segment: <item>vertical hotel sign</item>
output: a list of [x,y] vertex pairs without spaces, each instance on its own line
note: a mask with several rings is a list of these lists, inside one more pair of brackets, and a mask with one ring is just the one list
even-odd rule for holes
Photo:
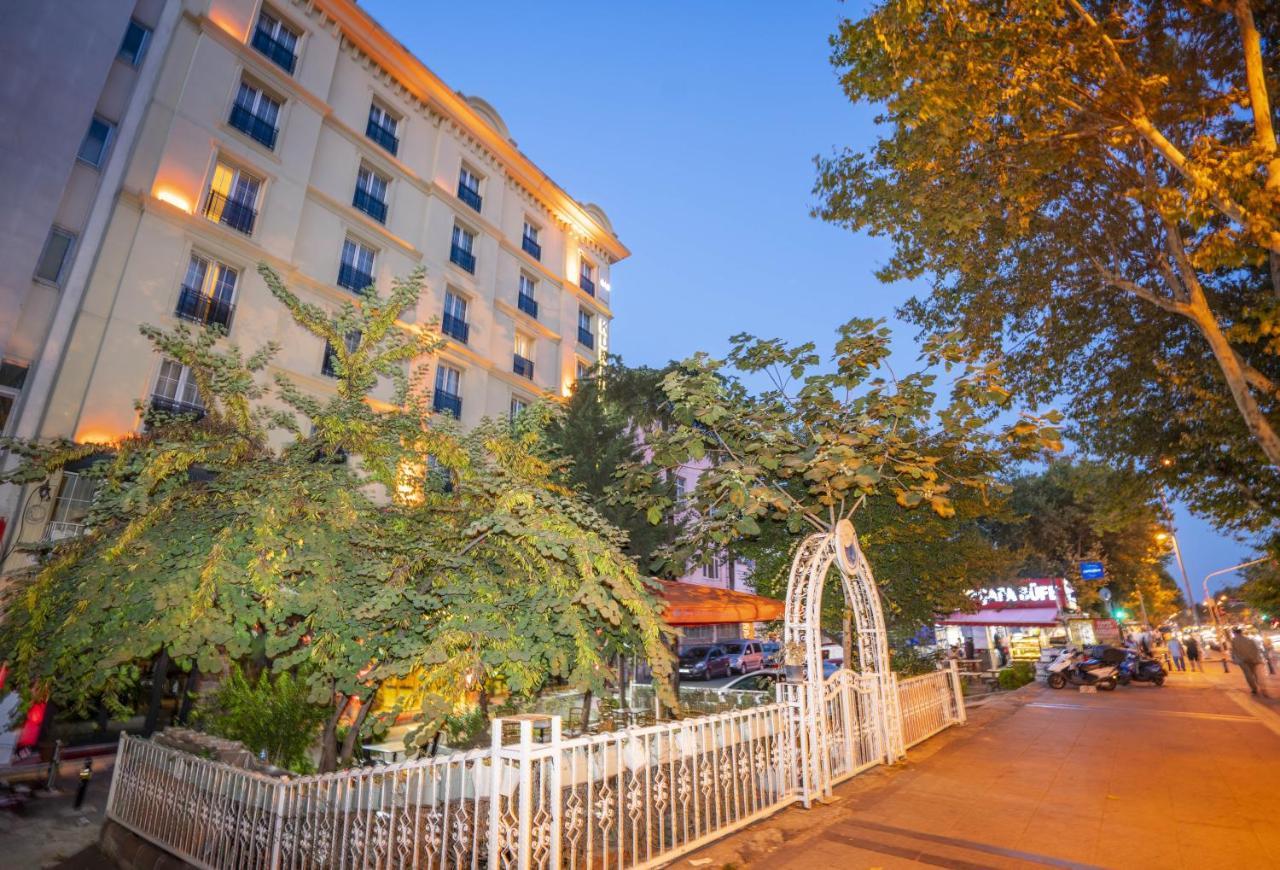
[[1018,580],[968,592],[980,606],[996,608],[1024,608],[1054,606],[1061,610],[1068,611],[1077,609],[1074,589],[1066,578],[1032,578]]

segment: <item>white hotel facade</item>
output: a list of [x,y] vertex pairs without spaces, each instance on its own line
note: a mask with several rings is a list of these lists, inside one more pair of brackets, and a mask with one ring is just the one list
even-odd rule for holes
[[[5,426],[7,434],[106,443],[142,428],[141,405],[198,410],[201,401],[183,368],[159,358],[139,332],[140,324],[222,323],[238,346],[250,351],[274,340],[282,348],[273,365],[316,396],[333,391],[324,343],[295,325],[254,269],[265,260],[304,301],[335,309],[371,284],[385,294],[394,278],[423,267],[427,284],[416,308],[402,316],[408,329],[439,329],[446,343],[432,362],[435,406],[468,424],[509,413],[540,397],[562,395],[608,348],[612,265],[629,255],[600,207],[575,201],[522,153],[493,106],[449,88],[351,0],[141,0],[147,29],[141,80],[99,167],[103,175],[92,207],[101,218],[59,251],[36,252],[57,296],[40,327],[47,337],[28,356],[26,386]],[[28,516],[29,493],[8,492],[4,500],[9,533],[31,541],[48,534],[50,520],[74,530],[74,477],[60,481],[45,517]]]

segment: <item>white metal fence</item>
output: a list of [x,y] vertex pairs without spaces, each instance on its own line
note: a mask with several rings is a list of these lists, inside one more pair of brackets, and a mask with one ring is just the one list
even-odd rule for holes
[[[826,682],[822,715],[828,717],[828,746],[808,748],[800,740],[803,694],[781,691],[777,703],[595,735],[562,740],[559,717],[524,716],[494,722],[491,747],[443,757],[323,775],[276,779],[126,736],[121,738],[107,810],[112,819],[197,866],[211,868],[449,868],[626,870],[659,865],[805,797],[804,751],[822,752],[834,780],[844,779],[885,759],[885,738],[870,711],[877,695],[873,678],[842,671]],[[900,681],[896,688],[902,713],[902,745],[912,745],[965,717],[954,670]]]

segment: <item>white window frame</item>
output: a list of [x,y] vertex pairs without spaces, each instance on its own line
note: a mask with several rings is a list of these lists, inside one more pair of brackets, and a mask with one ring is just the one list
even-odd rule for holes
[[[298,46],[302,37],[302,30],[284,19],[278,14],[264,5],[260,10],[258,18],[255,24],[255,29],[262,29],[277,42],[282,44],[296,56],[298,55]],[[274,26],[262,27],[264,19],[274,22]],[[292,43],[283,38],[285,34],[291,38]]]
[[377,115],[377,126],[390,132],[393,137],[399,139],[399,130],[400,116],[392,111],[387,105],[376,98],[370,101],[369,121],[375,119],[375,111]]
[[[342,250],[340,254],[340,266],[347,266],[372,278],[376,264],[377,250],[355,238],[349,235],[344,238]],[[367,269],[363,266],[367,261]]]
[[[38,282],[54,286],[61,287],[66,275],[69,265],[74,257],[78,241],[78,234],[64,227],[54,224],[50,229],[37,261],[36,270],[33,274],[33,279]],[[55,235],[68,239],[66,247],[59,262],[56,274],[52,277],[41,275],[40,270],[50,245]]]
[[[198,291],[202,296],[230,304],[234,304],[238,289],[239,269],[228,265],[215,257],[193,250],[190,254],[187,272],[182,285]],[[192,284],[192,277],[198,271],[200,282]],[[203,268],[198,267],[203,263]]]
[[518,277],[518,296],[524,296],[532,300],[536,301],[536,287],[538,282],[526,273],[521,271]]
[[514,353],[532,362],[535,351],[535,342],[533,338],[527,334],[519,331],[514,332]]
[[452,243],[468,254],[475,256],[474,245],[477,234],[470,230],[460,223],[454,222],[452,237]]
[[361,164],[358,170],[356,182],[356,189],[365,193],[385,205],[387,204],[387,196],[390,184],[390,179],[366,162]]
[[[461,384],[463,376],[462,370],[458,367],[441,361],[437,366],[435,381],[435,392],[451,395],[457,397],[461,397]],[[453,389],[448,388],[451,379]]]
[[522,238],[528,238],[536,244],[540,244],[539,236],[541,229],[538,225],[525,218],[523,222],[522,234]]
[[[166,358],[162,362],[157,374],[151,395],[175,402],[205,408],[203,397],[200,396],[191,368],[174,360]],[[174,384],[173,396],[160,391],[160,386],[162,382]],[[173,366],[179,369],[177,376],[166,375],[166,371],[171,371]],[[187,399],[188,391],[193,398]]]

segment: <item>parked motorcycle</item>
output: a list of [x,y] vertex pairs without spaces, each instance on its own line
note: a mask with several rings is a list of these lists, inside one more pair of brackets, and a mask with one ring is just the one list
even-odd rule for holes
[[1168,673],[1159,661],[1134,649],[1103,646],[1087,648],[1090,655],[1106,664],[1115,666],[1117,679],[1119,685],[1127,685],[1131,682],[1148,682],[1161,687]]
[[1073,647],[1066,647],[1047,668],[1047,681],[1050,688],[1061,689],[1069,685],[1079,686],[1090,685],[1104,691],[1114,690],[1118,683],[1117,668],[1087,654]]

